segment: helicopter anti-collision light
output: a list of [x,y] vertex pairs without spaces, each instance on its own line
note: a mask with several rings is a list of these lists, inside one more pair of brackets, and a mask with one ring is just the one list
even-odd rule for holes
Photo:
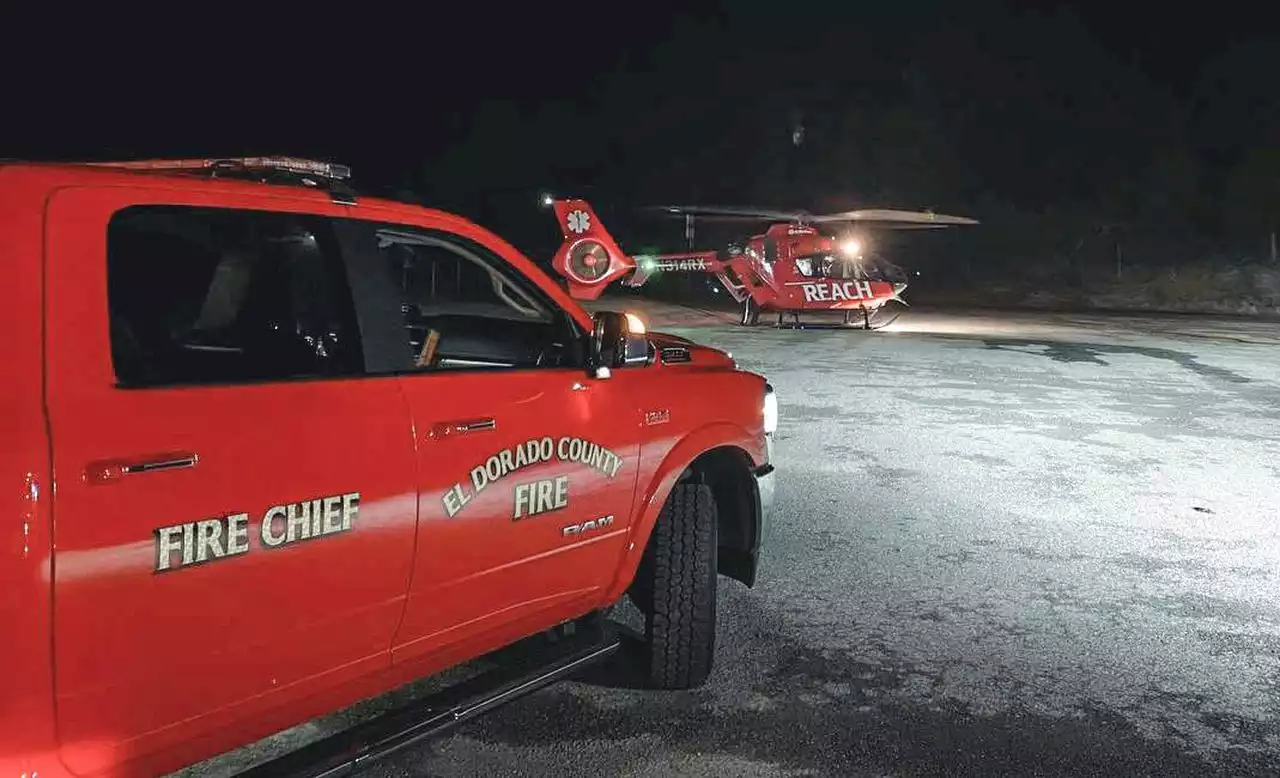
[[859,255],[861,251],[861,243],[855,239],[846,239],[840,246],[841,250],[845,255],[853,257]]
[[554,196],[548,193],[545,193],[540,196],[539,200],[541,205],[546,208],[552,207],[554,203]]

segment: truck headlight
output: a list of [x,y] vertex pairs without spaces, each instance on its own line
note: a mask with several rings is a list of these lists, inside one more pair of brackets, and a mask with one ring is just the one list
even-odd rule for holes
[[771,434],[775,432],[778,421],[778,408],[776,395],[771,385],[766,384],[763,406],[763,425],[765,434]]

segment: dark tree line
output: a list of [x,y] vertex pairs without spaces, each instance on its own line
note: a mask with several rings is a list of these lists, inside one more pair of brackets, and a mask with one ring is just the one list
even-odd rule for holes
[[[878,205],[922,207],[977,216],[984,225],[961,236],[909,240],[913,257],[967,267],[974,277],[1023,274],[1046,268],[1069,275],[1214,262],[1269,261],[1271,231],[1280,229],[1280,98],[1270,78],[1280,71],[1280,47],[1267,39],[1226,46],[1212,55],[1191,83],[1165,84],[1141,58],[1104,45],[1081,20],[1066,11],[977,12],[969,5],[948,13],[861,16],[855,11],[811,16],[802,36],[774,16],[711,12],[648,30],[648,40],[592,53],[595,67],[552,68],[542,93],[494,91],[473,113],[441,119],[457,123],[452,136],[404,185],[428,199],[472,214],[539,251],[554,245],[555,234],[529,204],[531,190],[542,186],[595,195],[603,205],[685,201],[832,208]],[[612,223],[648,242],[679,242],[679,226],[634,223],[623,213]]]
[[[687,1],[678,17],[639,7],[629,16],[550,12],[542,6],[504,10],[502,25],[436,24],[429,42],[390,47],[379,36],[365,41],[366,73],[337,68],[318,79],[309,61],[288,53],[294,76],[275,83],[250,66],[237,89],[221,82],[229,62],[211,60],[208,84],[184,67],[180,90],[167,83],[150,50],[106,39],[114,71],[95,82],[82,70],[55,84],[55,71],[13,82],[7,134],[26,127],[27,139],[0,143],[7,155],[76,158],[284,152],[352,163],[358,184],[378,193],[409,197],[472,215],[537,257],[549,254],[559,237],[535,200],[539,189],[590,195],[621,233],[646,246],[680,244],[681,225],[635,219],[627,206],[672,201],[833,208],[884,204],[972,214],[984,222],[977,230],[903,240],[913,260],[1011,278],[1047,267],[1069,274],[1129,267],[1270,261],[1269,236],[1280,224],[1280,44],[1265,35],[1200,54],[1187,44],[1196,77],[1171,83],[1154,64],[1065,11],[1016,10],[1038,5],[999,2],[763,5]],[[1191,9],[1205,22],[1237,11]],[[1162,8],[1149,21],[1158,26],[1174,11]]]

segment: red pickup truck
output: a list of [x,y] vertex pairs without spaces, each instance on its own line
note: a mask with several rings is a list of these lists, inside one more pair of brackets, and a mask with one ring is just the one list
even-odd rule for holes
[[521,661],[417,710],[408,710],[264,768],[268,772],[324,772],[365,758],[555,680],[618,646],[601,612],[628,594],[647,618],[640,659],[653,687],[686,689],[707,679],[713,657],[717,573],[752,586],[773,483],[769,449],[778,414],[772,388],[722,352],[648,331],[634,314],[586,312],[548,276],[493,233],[452,214],[354,194],[343,166],[284,158],[81,164],[0,163],[0,262],[9,286],[0,313],[2,346],[0,485],[0,777],[154,775],[194,763],[427,675],[551,634]]

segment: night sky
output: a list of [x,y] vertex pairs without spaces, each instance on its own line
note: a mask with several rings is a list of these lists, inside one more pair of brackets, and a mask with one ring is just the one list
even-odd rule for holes
[[815,209],[867,206],[929,207],[983,218],[984,229],[952,250],[1006,258],[1006,268],[1108,229],[1154,259],[1230,247],[1251,252],[1280,211],[1280,37],[1249,4],[1162,5],[1156,14],[1126,10],[1118,3],[1067,5],[981,2],[822,5],[791,2],[778,5],[687,3],[678,5],[533,4],[416,11],[413,15],[278,19],[228,12],[153,17],[121,33],[120,17],[77,14],[74,27],[12,17],[5,22],[6,103],[0,157],[63,159],[285,152],[349,163],[361,190],[417,199],[477,218],[529,252],[547,251],[556,233],[533,204],[541,190],[589,196],[623,233],[678,242],[679,226],[633,224],[631,206],[667,202],[750,204]]

